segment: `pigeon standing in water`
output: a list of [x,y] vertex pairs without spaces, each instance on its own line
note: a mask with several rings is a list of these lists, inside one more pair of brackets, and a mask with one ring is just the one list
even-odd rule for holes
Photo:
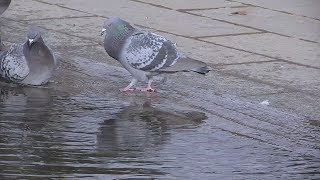
[[22,44],[13,44],[8,51],[1,52],[0,57],[0,75],[7,81],[21,84],[26,85],[41,85],[47,83],[53,72],[57,66],[57,62],[51,49],[46,45],[41,36],[41,32],[39,27],[35,26],[31,26],[28,31],[27,36],[27,41]]
[[163,73],[171,73],[185,71],[191,71],[203,74],[207,73],[212,69],[203,62],[192,59],[185,56],[178,52],[176,45],[164,37],[151,32],[142,31],[132,26],[127,22],[117,17],[113,17],[104,23],[101,35],[105,34],[104,47],[109,56],[119,61],[124,67],[127,70],[132,74],[133,78],[130,84],[119,91],[133,91],[132,86],[138,81],[148,81],[148,86],[140,90],[153,92],[155,90],[151,88],[152,78],[154,76]]

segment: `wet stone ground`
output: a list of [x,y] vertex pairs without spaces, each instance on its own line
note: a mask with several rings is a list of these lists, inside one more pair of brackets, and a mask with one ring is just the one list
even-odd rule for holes
[[[174,13],[160,6],[149,6],[147,0],[140,4],[135,1],[110,1],[109,11],[102,11],[94,4],[102,1],[96,0],[92,3],[60,0],[57,4],[42,0],[32,0],[28,1],[16,0],[0,19],[1,27],[1,37],[7,45],[25,40],[26,25],[33,23],[39,24],[44,30],[44,38],[56,53],[61,62],[58,70],[50,83],[42,87],[23,87],[3,82],[0,83],[0,179],[81,179],[126,179],[130,178],[163,179],[316,179],[320,178],[319,127],[319,106],[315,105],[319,98],[317,78],[319,74],[317,62],[310,58],[304,66],[299,66],[290,61],[273,59],[272,55],[263,56],[256,45],[256,53],[237,50],[237,38],[225,42],[217,37],[200,37],[201,33],[206,33],[211,36],[217,36],[200,24],[200,31],[192,31],[161,20],[153,22],[137,14],[134,22],[146,28],[163,34],[178,41],[178,45],[188,53],[207,60],[215,69],[206,76],[190,73],[180,73],[156,78],[154,83],[157,93],[145,93],[137,91],[130,93],[121,93],[118,89],[128,84],[131,77],[115,60],[109,58],[101,45],[102,39],[99,35],[104,14],[109,17],[113,12],[118,5],[123,7],[122,15],[130,19],[130,13],[135,10],[147,12],[160,8],[159,13],[166,12],[168,17],[175,15],[190,22],[200,18],[195,24],[201,23],[201,17],[182,15],[178,12],[206,13],[211,10],[190,10],[188,4],[168,1],[161,1],[160,5],[179,9]],[[240,33],[265,36],[260,30],[232,24],[222,21],[224,17],[219,17],[217,33],[235,34]],[[304,75],[283,78],[287,73],[281,73],[284,68],[288,72],[298,69]],[[239,8],[240,2],[216,1],[227,7]],[[206,8],[208,1],[203,1],[193,8]],[[271,100],[269,106],[258,104],[267,97]],[[209,43],[211,41],[232,44],[219,46]],[[277,95],[279,104],[272,100],[272,95]],[[179,31],[184,36],[177,36],[175,31]],[[210,61],[216,55],[218,62]],[[276,53],[271,50],[260,50],[264,52]],[[317,44],[313,42],[309,47],[314,48]],[[233,44],[235,48],[223,49]],[[302,36],[297,30],[293,35]],[[306,39],[314,37],[309,34]],[[167,25],[160,28],[159,24]]]

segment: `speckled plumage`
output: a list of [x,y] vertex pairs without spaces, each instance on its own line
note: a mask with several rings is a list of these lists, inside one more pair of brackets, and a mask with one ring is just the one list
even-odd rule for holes
[[24,79],[26,78],[29,73],[29,68],[25,57],[23,53],[23,45],[21,44],[13,44],[7,52],[3,52],[3,53],[0,57],[0,70],[2,77],[13,82],[20,82]]
[[178,52],[174,44],[163,37],[153,33],[145,32],[146,33],[141,33],[137,35],[132,36],[128,41],[125,46],[121,56],[133,67],[140,70],[154,72],[165,68],[174,64],[178,58]]
[[[128,87],[130,88],[137,80],[144,81],[149,81],[148,87],[150,87],[152,76],[162,73],[169,73],[183,71],[193,71],[205,74],[211,70],[205,63],[185,57],[178,51],[174,43],[164,37],[157,34],[136,29],[127,22],[119,18],[115,17],[108,20],[104,23],[102,35],[105,33],[104,46],[107,53],[112,57],[120,62],[132,75],[134,79]],[[178,63],[178,67],[174,65]]]

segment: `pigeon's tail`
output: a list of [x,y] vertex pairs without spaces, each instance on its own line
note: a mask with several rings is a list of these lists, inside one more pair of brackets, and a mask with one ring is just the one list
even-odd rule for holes
[[191,71],[201,74],[205,74],[204,75],[211,71],[213,69],[207,65],[200,67],[196,69],[191,69]]
[[185,71],[190,72],[188,71],[196,72],[200,74],[205,74],[212,70],[212,68],[210,67],[205,63],[201,61],[186,57],[182,57],[184,58],[179,58],[175,64],[162,70],[162,72],[165,72],[169,73]]

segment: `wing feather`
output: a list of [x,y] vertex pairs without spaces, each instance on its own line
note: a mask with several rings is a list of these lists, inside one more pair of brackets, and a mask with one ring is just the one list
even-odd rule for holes
[[7,52],[4,52],[4,54],[0,60],[1,61],[0,66],[0,70],[3,78],[16,82],[20,82],[28,76],[29,72],[29,68],[23,52],[23,45],[21,44],[13,44]]
[[138,69],[144,71],[157,71],[173,65],[178,58],[178,53],[176,48],[174,44],[168,40],[161,36],[150,32],[145,32],[147,33],[142,33],[136,34],[130,38],[128,45],[124,49],[124,54],[125,59],[133,68]]

